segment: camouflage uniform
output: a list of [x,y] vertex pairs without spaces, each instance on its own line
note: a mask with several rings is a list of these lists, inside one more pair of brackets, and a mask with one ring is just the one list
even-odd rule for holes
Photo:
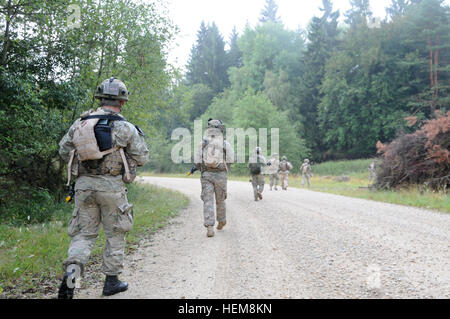
[[291,163],[287,161],[288,160],[284,158],[282,162],[280,164],[280,169],[281,185],[283,190],[287,190],[288,186],[288,179],[290,171],[293,167]]
[[[252,178],[252,183],[254,194],[255,201],[257,201],[262,198],[262,194],[264,190],[265,183],[264,174],[264,169],[266,165],[266,161],[265,157],[259,154],[255,154],[253,159],[249,161],[254,163],[258,162],[263,164],[263,166],[260,174],[251,174]],[[250,162],[248,166],[250,169]]]
[[369,166],[369,183],[374,182],[376,179],[376,162],[372,162]]
[[[123,181],[123,163],[118,150],[97,161],[79,162],[76,158],[71,170],[77,178],[75,186],[75,208],[68,229],[69,234],[72,238],[68,253],[68,257],[64,262],[64,271],[69,264],[78,264],[82,271],[95,244],[101,222],[106,238],[106,242],[103,254],[102,272],[111,276],[120,274],[123,268],[125,239],[125,235],[132,228],[133,222],[132,211],[133,205],[127,202],[127,190]],[[136,166],[141,166],[147,163],[149,154],[145,140],[133,124],[125,121],[115,121],[112,130],[112,140],[113,146],[123,147],[127,158],[131,164],[130,169],[135,172]],[[73,141],[74,127],[80,119],[78,119],[59,143],[61,157],[68,162],[71,152],[74,148]],[[119,114],[107,108],[100,108],[96,111],[112,115]]]
[[[227,174],[230,169],[232,163],[234,163],[234,151],[230,144],[226,141],[223,141],[223,158],[225,161],[221,163],[217,169],[211,169],[206,167],[201,161],[202,156],[205,143],[208,139],[208,131],[203,143],[196,148],[195,163],[196,168],[201,171],[201,185],[202,187],[201,198],[204,203],[203,207],[204,225],[206,228],[215,226],[216,218],[219,223],[226,223],[226,204],[225,202],[227,198]],[[216,205],[217,215],[215,219],[214,201]],[[214,130],[208,129],[210,133],[214,133]],[[223,133],[215,132],[219,134]]]
[[278,185],[280,181],[279,169],[279,165],[280,163],[278,158],[278,154],[274,154],[270,161],[271,164],[268,170],[269,171],[270,181],[270,188],[271,192],[274,186],[276,191],[277,189],[278,191]]
[[308,161],[305,160],[300,169],[300,171],[302,175],[302,186],[304,186],[306,181],[308,188],[311,186],[310,180],[311,178],[311,167]]

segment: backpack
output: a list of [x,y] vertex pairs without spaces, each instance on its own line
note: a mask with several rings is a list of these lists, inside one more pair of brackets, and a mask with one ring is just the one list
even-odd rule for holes
[[73,142],[80,161],[97,160],[101,159],[105,156],[120,149],[116,147],[112,147],[112,129],[108,124],[109,121],[126,121],[123,117],[119,116],[105,114],[101,112],[93,112],[89,116],[81,118],[74,128]]
[[262,170],[263,163],[260,162],[260,158],[261,157],[257,156],[257,162],[255,163],[249,163],[249,165],[250,171],[252,175],[257,175],[261,174]]
[[203,163],[207,169],[218,169],[220,165],[225,163],[224,158],[224,144],[222,139],[214,137],[210,137],[204,144],[203,148],[202,157]]

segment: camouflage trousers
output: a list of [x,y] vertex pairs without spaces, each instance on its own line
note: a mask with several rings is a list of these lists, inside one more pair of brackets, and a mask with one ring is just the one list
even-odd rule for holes
[[264,176],[263,174],[259,174],[257,175],[252,175],[252,183],[254,194],[254,198],[256,199],[260,198],[258,196],[258,193],[262,193],[264,191],[264,187],[265,183]]
[[106,240],[103,256],[102,272],[107,275],[117,275],[121,273],[123,269],[125,242],[125,235],[133,227],[133,215],[132,211],[133,205],[129,204],[126,195],[126,191],[116,192],[105,192],[89,190],[77,190],[75,197],[75,208],[68,229],[69,236],[72,238],[68,252],[68,258],[63,262],[64,272],[69,264],[77,264],[83,272],[85,265],[96,242],[98,236],[100,224],[102,224]]
[[280,180],[280,176],[277,172],[276,174],[270,174],[270,187],[271,189],[275,186],[276,189],[278,185]]
[[215,226],[215,209],[214,204],[216,205],[217,215],[217,222],[226,222],[226,204],[225,202],[227,198],[227,172],[203,172],[201,178],[201,183],[202,189],[201,198],[204,203],[203,207],[204,219],[204,227]]
[[305,184],[306,182],[309,188],[311,185],[310,178],[311,180],[311,175],[309,174],[302,174],[302,186],[306,185]]
[[281,184],[282,189],[284,190],[288,188],[288,182],[289,172],[280,172]]

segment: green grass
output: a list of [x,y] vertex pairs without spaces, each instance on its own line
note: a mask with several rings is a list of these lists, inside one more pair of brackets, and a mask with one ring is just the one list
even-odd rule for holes
[[[366,159],[362,160],[328,162],[312,166],[313,174],[311,191],[328,193],[383,202],[409,206],[436,210],[448,213],[450,212],[450,201],[448,193],[440,192],[434,192],[430,190],[416,186],[405,187],[401,189],[385,191],[379,191],[368,188],[369,184],[369,173],[368,169],[371,159]],[[289,183],[290,187],[302,188],[301,178],[297,168],[293,172],[289,179]],[[187,176],[183,174],[174,174],[166,175],[147,172],[143,175],[151,176],[166,177],[173,177],[182,178]],[[249,182],[249,175],[245,176],[235,176],[232,171],[229,178],[231,180]],[[347,182],[339,182],[334,179],[338,176],[347,176],[351,179]],[[266,177],[266,183],[270,182]],[[198,178],[199,174],[197,171],[196,175]]]
[[[73,206],[67,204],[67,207],[49,223],[30,226],[19,227],[0,225],[0,296],[7,297],[38,297],[44,294],[55,293],[59,281],[55,278],[62,273],[61,264],[66,257],[70,239],[67,233],[67,226]],[[149,185],[130,185],[129,190],[129,201],[134,204],[134,213],[135,221],[133,230],[127,236],[127,251],[130,252],[137,248],[136,246],[142,238],[152,235],[155,231],[165,226],[170,218],[176,215],[180,209],[187,206],[189,200],[180,193],[159,188]],[[101,230],[96,246],[93,250],[89,267],[93,267],[100,261],[104,242],[104,235]]]

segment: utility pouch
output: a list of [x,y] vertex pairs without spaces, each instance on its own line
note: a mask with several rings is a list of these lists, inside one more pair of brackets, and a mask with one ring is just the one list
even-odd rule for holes
[[101,119],[94,128],[95,135],[97,142],[99,148],[101,152],[103,152],[112,148],[112,129],[109,125],[107,119]]

